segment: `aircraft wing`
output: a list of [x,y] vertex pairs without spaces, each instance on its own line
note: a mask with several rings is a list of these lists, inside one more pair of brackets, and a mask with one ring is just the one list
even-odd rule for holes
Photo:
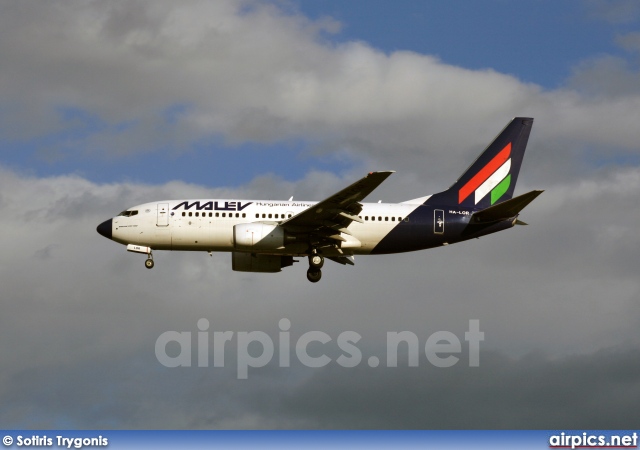
[[363,222],[358,216],[362,209],[361,201],[383,182],[393,171],[370,172],[371,173],[347,187],[285,221],[280,224],[289,232],[295,234],[308,234],[313,236],[315,244],[334,244],[338,241],[346,241],[340,235],[340,233],[350,234],[346,229],[352,221]]

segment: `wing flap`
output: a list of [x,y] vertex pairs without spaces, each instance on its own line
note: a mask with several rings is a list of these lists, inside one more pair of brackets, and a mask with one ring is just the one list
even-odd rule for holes
[[360,223],[364,223],[364,221],[357,216],[355,216],[346,212],[347,211],[341,211],[337,214],[351,221],[355,221]]
[[353,256],[337,256],[335,257],[331,256],[326,258],[329,259],[340,264],[345,265],[355,265],[355,261]]

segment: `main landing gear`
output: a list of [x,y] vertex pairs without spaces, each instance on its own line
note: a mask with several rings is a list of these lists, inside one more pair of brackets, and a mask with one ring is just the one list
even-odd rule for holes
[[324,257],[315,252],[309,256],[309,268],[307,272],[307,278],[310,282],[317,283],[321,278],[322,274],[321,269],[324,264]]

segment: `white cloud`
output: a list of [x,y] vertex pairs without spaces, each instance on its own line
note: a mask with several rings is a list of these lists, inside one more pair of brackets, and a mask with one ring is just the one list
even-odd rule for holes
[[[230,142],[270,142],[302,137],[318,143],[317,152],[347,152],[365,164],[395,168],[437,179],[449,161],[452,170],[472,157],[512,116],[529,115],[539,119],[534,134],[544,148],[562,140],[581,152],[587,144],[595,154],[607,154],[612,148],[637,152],[637,124],[640,96],[634,74],[610,59],[576,71],[574,86],[599,86],[598,97],[567,88],[550,91],[491,70],[470,70],[446,64],[431,56],[404,51],[385,54],[359,41],[333,45],[320,38],[322,33],[334,31],[337,25],[325,19],[315,22],[268,4],[231,0],[222,2],[50,2],[39,4],[12,2],[0,21],[0,54],[4,62],[0,84],[0,100],[4,106],[4,134],[27,139],[58,132],[88,128],[89,134],[75,133],[45,151],[113,155],[167,148],[183,148],[208,136],[217,135]],[[451,152],[458,160],[442,157]],[[609,89],[601,79],[612,80]]]

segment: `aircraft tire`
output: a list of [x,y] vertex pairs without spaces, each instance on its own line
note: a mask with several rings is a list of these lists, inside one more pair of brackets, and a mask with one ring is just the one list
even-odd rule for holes
[[152,269],[154,266],[154,261],[151,259],[147,259],[145,262],[145,267],[148,269]]
[[318,282],[321,278],[322,274],[321,270],[317,269],[310,268],[307,272],[307,278],[310,282],[314,283]]
[[318,270],[322,268],[324,264],[324,257],[316,253],[309,256],[309,263],[310,269],[318,269]]

